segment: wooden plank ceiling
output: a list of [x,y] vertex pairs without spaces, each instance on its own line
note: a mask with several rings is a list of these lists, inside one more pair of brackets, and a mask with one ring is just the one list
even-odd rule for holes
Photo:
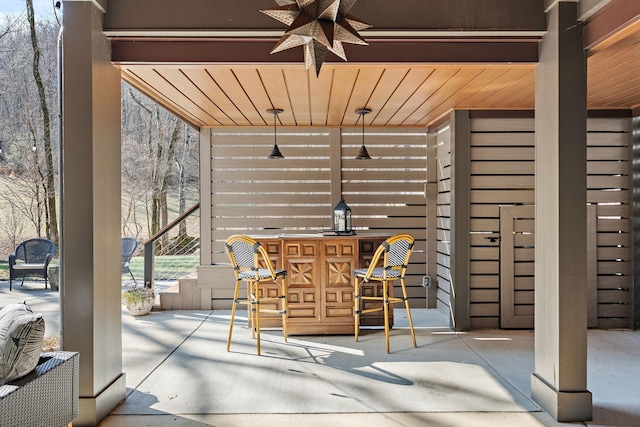
[[[392,64],[361,64],[347,63],[325,63],[318,78],[312,71],[306,72],[303,64],[191,64],[187,65],[165,64],[120,64],[125,80],[194,126],[267,126],[273,124],[273,118],[266,110],[279,107],[285,111],[279,116],[280,124],[286,126],[350,126],[358,124],[356,109],[366,107],[373,110],[365,119],[368,126],[429,126],[453,109],[492,110],[534,109],[535,64]],[[588,51],[588,105],[590,109],[634,109],[640,106],[640,21]]]

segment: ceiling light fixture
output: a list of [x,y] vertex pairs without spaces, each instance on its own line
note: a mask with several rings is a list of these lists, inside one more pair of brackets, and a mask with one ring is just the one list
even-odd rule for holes
[[370,28],[370,25],[347,13],[358,0],[276,0],[278,7],[271,9],[261,10],[261,12],[289,26],[287,30],[271,52],[272,54],[277,52],[304,45],[305,55],[305,67],[307,71],[313,64],[317,77],[328,50],[346,61],[346,55],[342,43],[365,45],[369,44],[358,34],[359,30]]
[[277,145],[277,127],[276,129],[277,121],[277,115],[284,111],[281,109],[268,109],[267,112],[274,115],[274,145],[268,157],[270,159],[279,159],[284,158],[279,149]]
[[366,148],[364,140],[364,116],[372,111],[367,108],[357,109],[356,112],[357,114],[361,115],[362,127],[362,144],[360,148],[359,152],[355,159],[364,160],[370,160],[371,158]]

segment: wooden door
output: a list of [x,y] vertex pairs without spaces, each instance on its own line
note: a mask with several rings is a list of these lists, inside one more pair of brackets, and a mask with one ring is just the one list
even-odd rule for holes
[[[535,208],[532,204],[525,206],[500,206],[500,327],[507,329],[534,329],[534,272]],[[588,205],[587,210],[587,273],[588,327],[597,327],[597,217],[595,205]]]
[[534,254],[535,208],[531,205],[525,206],[500,206],[500,285],[501,295],[500,316],[501,328],[533,328],[534,324]]

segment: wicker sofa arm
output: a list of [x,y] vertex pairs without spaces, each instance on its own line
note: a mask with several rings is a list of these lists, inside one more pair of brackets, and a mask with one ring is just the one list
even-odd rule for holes
[[29,374],[0,387],[0,419],[3,425],[18,427],[45,427],[66,426],[78,415],[79,393],[79,352],[59,352],[42,353],[37,367]]

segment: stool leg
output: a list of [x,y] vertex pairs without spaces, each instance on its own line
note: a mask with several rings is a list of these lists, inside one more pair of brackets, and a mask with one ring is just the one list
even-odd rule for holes
[[252,339],[256,339],[256,317],[255,290],[254,288],[255,282],[248,282],[248,308],[247,306],[248,313],[248,324],[251,330],[252,335]]
[[286,292],[286,283],[284,277],[281,284],[281,292],[282,298],[281,296],[282,312],[283,312],[282,317],[283,330],[284,342],[287,342],[288,338],[287,325],[288,309],[287,305]]
[[401,284],[404,300],[406,310],[412,338],[414,347],[417,347],[414,329],[407,294],[404,279],[405,278],[401,277]]
[[355,341],[357,342],[359,338],[360,313],[361,306],[360,302],[359,281],[357,276],[354,276],[354,313]]
[[384,320],[385,335],[386,343],[386,349],[387,353],[390,353],[389,334],[389,306],[388,285],[388,281],[384,279],[383,284],[383,298]]
[[260,307],[259,282],[255,282],[255,306],[256,314],[255,312],[256,320],[256,325],[257,347],[257,354],[259,355],[261,354],[260,337],[260,326],[261,328],[260,321],[261,320]]
[[258,356],[260,356],[260,297],[256,296],[256,326],[257,324],[256,333],[256,337],[258,341]]
[[237,302],[238,298],[240,284],[240,280],[236,280],[236,286],[235,288],[232,309],[230,324],[227,347],[227,351],[230,351],[230,345],[232,337],[233,328],[236,309]]

